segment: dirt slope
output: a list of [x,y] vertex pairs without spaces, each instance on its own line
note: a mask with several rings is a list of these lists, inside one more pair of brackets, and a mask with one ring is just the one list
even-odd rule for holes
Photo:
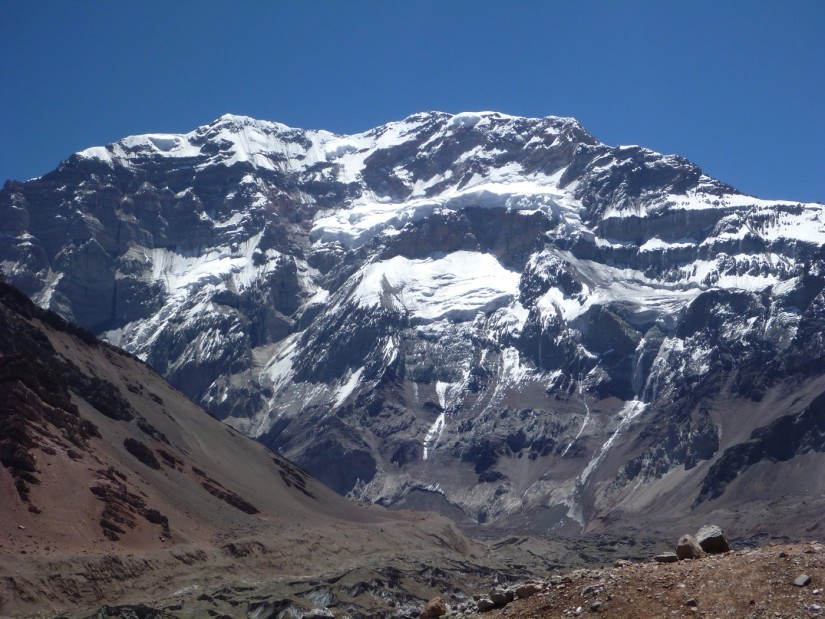
[[[150,367],[94,339],[88,333],[37,307],[15,290],[0,283],[0,475],[0,615],[55,614],[83,615],[106,604],[166,601],[173,606],[225,588],[256,589],[259,601],[288,599],[307,579],[336,578],[359,569],[367,582],[378,578],[371,570],[392,568],[413,575],[408,583],[398,583],[396,598],[411,601],[429,594],[429,588],[417,594],[416,575],[423,565],[467,561],[483,572],[481,553],[445,519],[357,505],[333,493],[293,464],[215,420],[169,386]],[[392,600],[354,592],[341,604],[384,609]],[[304,607],[324,606],[322,597],[315,601],[305,596]]]

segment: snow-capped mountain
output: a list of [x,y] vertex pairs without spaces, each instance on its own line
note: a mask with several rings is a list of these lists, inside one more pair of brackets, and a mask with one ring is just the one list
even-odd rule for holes
[[763,200],[741,194],[682,158],[635,146],[607,147],[571,118],[526,119],[494,113],[422,113],[354,136],[303,130],[229,114],[188,134],[137,136],[75,154],[48,175],[23,183],[8,182],[0,195],[0,257],[5,277],[38,301],[151,363],[176,386],[222,420],[288,455],[339,492],[385,504],[439,509],[455,517],[541,528],[599,528],[624,518],[675,518],[738,505],[825,490],[823,480],[790,483],[802,461],[821,464],[825,443],[823,331],[825,327],[825,209],[822,205]]

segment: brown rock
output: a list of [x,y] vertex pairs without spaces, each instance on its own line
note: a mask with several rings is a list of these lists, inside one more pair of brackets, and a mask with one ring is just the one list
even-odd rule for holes
[[440,596],[432,599],[426,604],[420,615],[421,619],[434,619],[443,616],[447,611],[446,602]]
[[674,553],[662,553],[653,557],[654,561],[661,563],[674,563],[679,561],[679,557]]
[[515,596],[520,599],[525,599],[530,597],[538,593],[541,589],[540,585],[533,583],[528,583],[516,587],[515,592]]

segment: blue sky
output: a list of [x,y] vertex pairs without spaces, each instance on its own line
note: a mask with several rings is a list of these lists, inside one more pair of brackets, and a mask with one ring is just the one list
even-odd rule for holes
[[128,2],[0,0],[0,179],[41,176],[73,152],[142,132],[186,132],[229,111],[295,126],[353,133],[420,111],[436,109],[445,111],[494,110],[525,116],[565,115],[577,117],[590,132],[607,144],[638,144],[688,157],[708,173],[748,193],[765,197],[825,202],[825,3],[819,0],[751,1],[488,1],[484,0],[231,2],[179,0]]

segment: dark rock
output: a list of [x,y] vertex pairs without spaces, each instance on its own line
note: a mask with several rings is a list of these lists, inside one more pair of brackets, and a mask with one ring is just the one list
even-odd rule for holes
[[701,547],[695,538],[691,535],[683,535],[679,540],[676,549],[676,554],[680,560],[691,559],[697,559],[701,557],[703,552]]
[[707,553],[714,554],[729,552],[731,549],[728,541],[719,527],[714,525],[705,525],[696,533],[696,540],[702,549]]
[[497,605],[489,598],[482,598],[476,601],[476,606],[479,612],[485,612],[494,609]]
[[514,600],[515,594],[513,590],[496,587],[490,591],[489,597],[497,606],[503,606]]
[[654,561],[661,563],[675,563],[679,561],[679,557],[674,553],[662,553],[653,557]]
[[160,463],[152,450],[143,443],[131,438],[126,438],[124,441],[124,446],[128,452],[144,464],[154,469],[159,470],[161,467]]
[[603,605],[602,601],[596,600],[591,603],[590,610],[593,612],[598,612],[602,609]]
[[97,613],[90,616],[89,619],[171,619],[176,615],[142,604],[137,605],[103,606]]
[[698,606],[698,603],[695,598],[689,598],[685,603],[686,605],[690,607],[694,607]]

